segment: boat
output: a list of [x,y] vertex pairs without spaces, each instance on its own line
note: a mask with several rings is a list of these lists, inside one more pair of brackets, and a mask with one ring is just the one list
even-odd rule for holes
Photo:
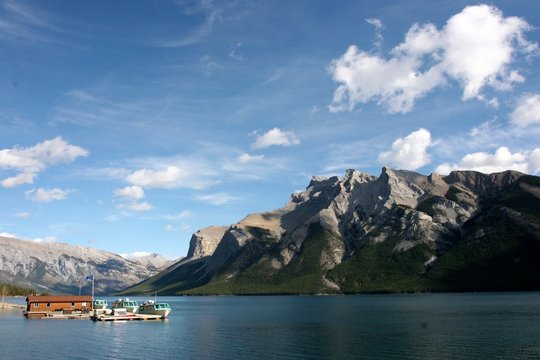
[[96,298],[93,302],[93,309],[96,310],[103,310],[107,309],[108,304],[107,300],[97,299]]
[[153,315],[159,315],[164,319],[169,315],[172,310],[168,303],[156,303],[156,302],[152,300],[147,300],[149,301],[146,301],[140,306],[139,311],[140,314]]
[[114,301],[112,305],[113,310],[118,309],[125,309],[127,313],[136,313],[139,308],[138,302],[133,300],[128,299],[130,298],[127,298],[123,299],[119,299]]

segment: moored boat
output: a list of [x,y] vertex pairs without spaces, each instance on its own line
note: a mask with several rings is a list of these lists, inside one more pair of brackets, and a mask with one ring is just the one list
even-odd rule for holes
[[113,302],[112,306],[113,310],[116,309],[124,309],[129,313],[136,313],[139,308],[138,302],[133,300],[131,300],[128,298],[124,299],[119,299]]
[[169,315],[172,310],[168,303],[156,303],[156,302],[152,300],[147,300],[149,301],[146,301],[140,306],[139,311],[140,314],[154,315],[158,315],[162,317],[160,318],[165,318]]
[[96,298],[93,302],[93,309],[96,310],[103,310],[107,309],[108,304],[107,300],[97,299]]

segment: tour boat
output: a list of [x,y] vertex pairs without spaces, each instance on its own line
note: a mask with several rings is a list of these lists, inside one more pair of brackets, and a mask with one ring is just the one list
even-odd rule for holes
[[139,308],[137,301],[131,300],[128,298],[124,299],[119,299],[113,302],[112,306],[113,310],[116,309],[124,309],[129,313],[136,313]]
[[97,299],[96,298],[93,302],[93,309],[96,310],[103,310],[107,309],[108,304],[107,300]]
[[139,311],[140,314],[153,315],[160,315],[163,319],[167,317],[170,313],[172,310],[168,303],[156,303],[156,302],[152,300],[147,300],[149,301],[146,301],[140,306]]

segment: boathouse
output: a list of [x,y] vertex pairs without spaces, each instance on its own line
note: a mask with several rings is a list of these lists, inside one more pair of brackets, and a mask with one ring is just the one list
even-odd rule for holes
[[89,312],[92,307],[92,296],[75,296],[71,295],[49,296],[29,296],[26,299],[27,305],[25,314],[29,317],[41,317],[50,313],[61,312],[64,314],[70,314],[76,312]]

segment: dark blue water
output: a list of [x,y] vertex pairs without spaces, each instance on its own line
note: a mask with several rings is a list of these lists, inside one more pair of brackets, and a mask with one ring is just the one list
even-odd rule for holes
[[169,302],[174,310],[166,321],[109,322],[105,323],[82,320],[27,320],[17,312],[0,312],[0,359],[181,359],[374,359],[388,358],[413,359],[540,359],[540,293],[498,293],[494,294],[443,294],[375,295],[316,297],[162,297],[158,300]]

